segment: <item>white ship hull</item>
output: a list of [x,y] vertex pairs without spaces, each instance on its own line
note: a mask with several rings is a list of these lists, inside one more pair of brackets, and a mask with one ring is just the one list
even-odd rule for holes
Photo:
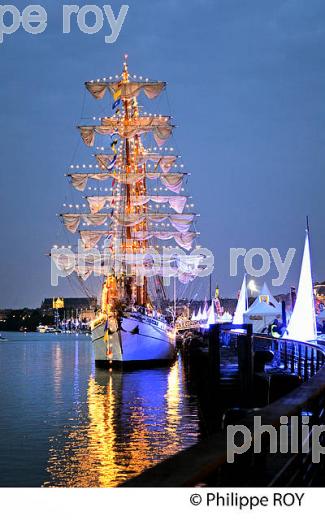
[[122,318],[120,330],[109,334],[107,343],[104,338],[105,332],[105,323],[101,323],[93,328],[92,333],[92,341],[94,349],[96,364],[100,364],[149,363],[170,363],[175,357],[175,338],[172,330],[166,323],[147,316],[139,315],[131,315]]

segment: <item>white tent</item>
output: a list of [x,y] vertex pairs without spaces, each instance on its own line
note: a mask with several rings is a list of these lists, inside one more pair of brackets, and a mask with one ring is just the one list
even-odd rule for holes
[[311,270],[311,264],[309,238],[309,233],[307,229],[306,234],[304,250],[298,289],[296,301],[290,321],[287,328],[286,337],[298,341],[309,341],[317,339],[317,335],[314,298],[313,286]]
[[205,313],[206,314],[206,318],[202,317],[200,321],[201,321],[201,328],[206,329],[207,329],[212,325],[216,323],[216,318],[214,308],[214,303],[213,301],[209,308],[208,309],[208,310],[202,313],[202,315],[203,317]]
[[271,293],[265,281],[258,297],[244,314],[244,323],[251,323],[253,326],[253,332],[255,333],[266,332],[267,327],[276,319],[280,319],[282,315],[282,309],[281,305],[274,297]]
[[202,313],[201,318],[204,322],[205,321],[208,319],[208,304],[206,299],[205,302]]
[[227,323],[233,322],[232,321],[232,317],[233,318],[231,314],[230,313],[226,311],[222,316],[221,321]]
[[272,305],[276,308],[279,308],[282,313],[282,308],[281,304],[277,301],[271,293],[266,282],[264,282],[263,286],[260,292],[259,297],[260,301],[262,300]]
[[203,319],[202,316],[202,311],[201,307],[200,307],[197,314],[196,319],[198,321],[202,320]]
[[275,319],[281,319],[281,308],[269,304],[264,301],[260,301],[259,296],[244,314],[244,323],[247,324],[251,323],[253,326],[253,333],[260,333],[266,329]]
[[209,308],[207,315],[207,324],[208,326],[216,323],[216,320],[214,307],[214,303],[212,300],[212,303],[210,307]]

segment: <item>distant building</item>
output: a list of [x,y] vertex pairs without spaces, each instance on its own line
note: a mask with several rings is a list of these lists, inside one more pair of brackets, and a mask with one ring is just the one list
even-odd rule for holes
[[[63,307],[58,310],[60,316],[68,318],[77,317],[77,315],[82,319],[84,318],[93,319],[95,312],[98,307],[97,297],[91,297],[89,298],[63,298]],[[45,298],[42,303],[41,308],[41,312],[45,315],[54,315],[53,302],[53,298]]]
[[6,322],[7,319],[10,314],[11,312],[12,314],[12,310],[8,309],[1,309],[0,312],[0,322]]

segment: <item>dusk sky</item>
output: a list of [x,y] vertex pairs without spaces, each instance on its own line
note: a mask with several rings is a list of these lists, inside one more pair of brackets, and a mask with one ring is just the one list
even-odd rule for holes
[[[44,297],[83,295],[76,284],[65,283],[54,289],[50,283],[50,261],[46,254],[54,244],[68,244],[68,238],[55,214],[62,212],[62,202],[81,200],[64,177],[71,162],[88,158],[93,151],[84,147],[75,128],[81,117],[99,115],[99,106],[84,89],[84,81],[120,73],[124,53],[128,52],[130,73],[167,81],[167,92],[156,105],[166,112],[171,110],[177,125],[175,138],[169,143],[180,151],[186,170],[191,172],[188,189],[201,216],[197,224],[201,245],[211,249],[215,256],[213,283],[219,283],[222,296],[235,296],[240,287],[244,270],[241,259],[237,277],[229,277],[229,248],[277,248],[283,258],[290,247],[298,250],[284,286],[271,289],[275,294],[286,292],[291,284],[297,285],[304,239],[305,215],[310,217],[313,276],[315,281],[325,280],[324,202],[325,183],[325,0],[128,0],[129,10],[116,44],[106,44],[103,38],[110,33],[107,23],[97,35],[83,35],[74,21],[70,35],[62,35],[62,5],[70,2],[41,1],[48,14],[48,29],[38,37],[27,34],[22,29],[4,39],[0,47],[1,79],[0,87],[1,141],[1,221],[0,308],[38,307]],[[115,15],[122,4],[113,0],[112,5]],[[16,1],[15,5],[22,10],[29,2]],[[276,269],[272,266],[267,282],[276,276]],[[152,111],[148,100],[146,110]],[[96,2],[78,2],[83,5]]]

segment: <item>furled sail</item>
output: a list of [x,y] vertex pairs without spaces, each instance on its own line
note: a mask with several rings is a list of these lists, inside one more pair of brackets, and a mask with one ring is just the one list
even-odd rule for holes
[[160,179],[162,183],[166,188],[175,193],[180,193],[185,175],[187,173],[178,173],[166,174],[159,172],[130,173],[126,175],[115,172],[110,173],[94,173],[82,174],[76,173],[67,175],[71,178],[72,186],[79,191],[84,191],[87,185],[88,178],[99,181],[105,181],[112,178],[121,183],[128,184],[133,184],[142,180],[146,177],[150,180]]
[[[143,164],[149,161],[156,163],[161,169],[164,173],[168,173],[176,161],[178,156],[172,155],[168,155],[164,156],[159,154],[145,151],[145,152],[139,154],[137,158],[138,164],[142,165]],[[113,154],[96,154],[95,156],[98,163],[101,169],[106,170],[108,169],[108,166],[111,162],[114,156]],[[121,161],[118,160],[116,164],[119,166]]]
[[[155,231],[154,232],[148,231],[137,231],[132,234],[132,239],[142,241],[146,241],[152,238],[156,238],[164,241],[174,239],[178,245],[186,250],[190,250],[192,246],[193,241],[198,233],[192,232],[181,233],[177,232]],[[108,237],[112,236],[112,233],[105,231],[80,231],[80,236],[85,248],[91,248],[96,247],[100,240],[104,237]]]
[[134,238],[138,240],[145,241],[155,237],[161,240],[167,240],[174,239],[178,245],[186,250],[190,250],[192,246],[193,241],[197,234],[196,232],[179,233],[175,232],[165,232],[159,231],[155,232],[147,231],[139,231],[134,233]]
[[118,215],[114,216],[114,220],[119,224],[128,227],[136,226],[145,221],[154,224],[160,224],[168,220],[173,227],[178,231],[183,233],[188,231],[195,216],[196,215],[191,214],[187,214],[183,215],[175,214],[170,215],[168,214],[130,214],[128,215]]
[[98,214],[66,214],[62,215],[64,224],[67,230],[75,234],[80,224],[82,218],[85,224],[90,225],[103,225],[106,223],[108,216],[107,214],[102,214],[96,213]]
[[152,132],[158,146],[162,146],[169,137],[171,136],[173,127],[170,122],[170,117],[164,117],[154,116],[152,117],[142,116],[132,120],[126,125],[121,119],[115,118],[106,118],[102,119],[102,125],[98,126],[78,126],[81,136],[85,144],[90,147],[94,146],[95,142],[95,134],[105,135],[109,135],[115,132],[122,138],[132,138],[136,135],[141,135],[150,132]]
[[[146,204],[151,201],[157,203],[168,203],[172,209],[173,209],[179,214],[183,212],[187,200],[187,196],[161,196],[145,195],[143,196],[131,197],[130,202],[131,206],[141,206]],[[107,205],[114,207],[115,203],[116,203],[122,200],[121,197],[115,197],[112,195],[108,196],[94,196],[86,197],[87,201],[88,201],[91,213],[98,213]]]
[[80,236],[84,246],[88,249],[88,248],[92,248],[96,247],[100,240],[105,236],[108,238],[111,236],[111,233],[107,231],[80,231]]
[[86,82],[86,87],[91,94],[98,100],[103,99],[107,91],[109,91],[113,97],[117,91],[121,90],[121,98],[127,101],[138,96],[143,91],[147,97],[151,100],[155,98],[166,88],[166,82],[152,82],[148,81],[140,82],[131,82],[123,84],[120,82],[114,82],[100,81],[98,82]]
[[67,176],[71,178],[71,181],[74,188],[79,191],[84,191],[87,185],[88,179],[90,179],[100,181],[104,181],[108,180],[111,176],[111,175],[106,173],[98,174],[94,173],[84,174],[74,173],[76,174],[68,174]]
[[165,174],[161,174],[154,172],[147,172],[146,177],[151,180],[154,180],[159,178],[164,186],[171,191],[175,193],[180,193],[182,186],[185,174],[181,173]]
[[[167,220],[176,230],[183,233],[188,231],[195,217],[195,214],[154,214],[142,213],[140,214],[116,214],[114,217],[114,221],[123,226],[128,227],[136,226],[144,222],[155,224],[161,224]],[[105,224],[110,217],[111,219],[111,214],[103,213],[98,213],[94,214],[63,214],[62,216],[64,224],[67,230],[74,234],[77,231],[80,225],[81,221],[88,225],[100,226]]]

